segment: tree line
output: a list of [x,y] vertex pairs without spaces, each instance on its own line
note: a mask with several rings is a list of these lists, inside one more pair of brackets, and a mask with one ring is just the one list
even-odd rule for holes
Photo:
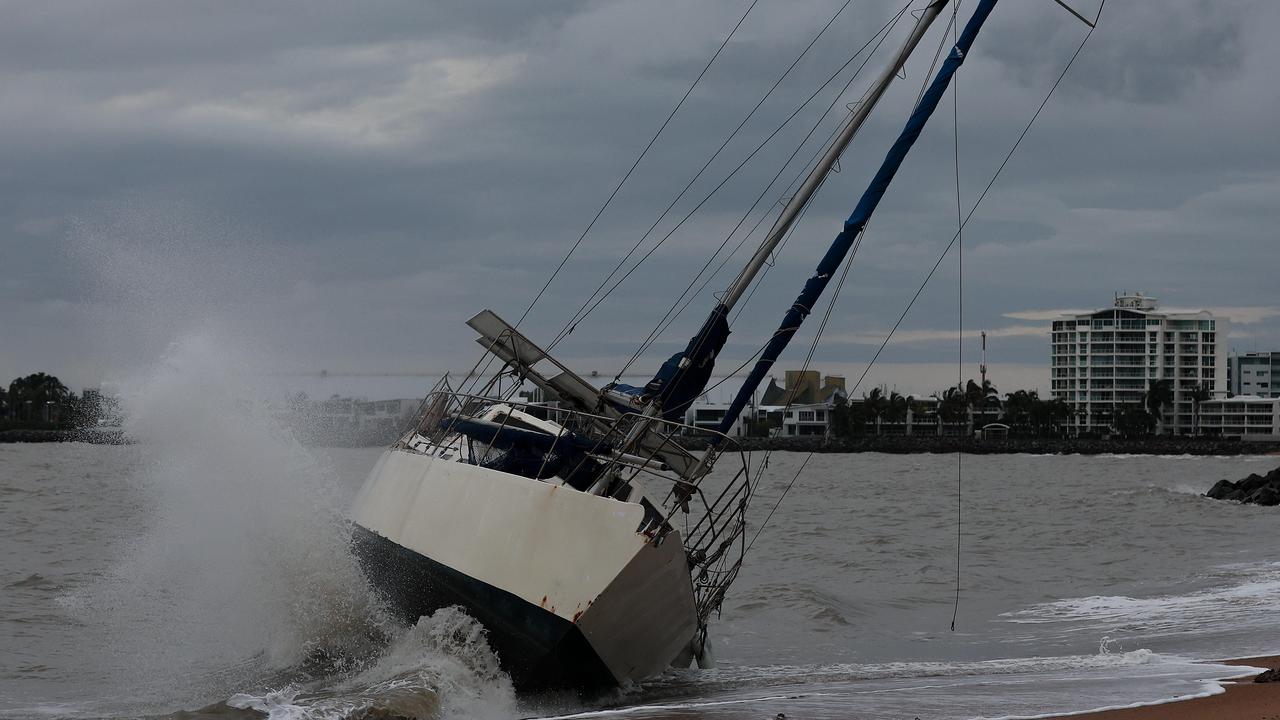
[[88,397],[74,393],[56,376],[39,372],[15,379],[6,387],[0,386],[0,427],[7,429],[72,429],[97,425],[101,420],[118,421],[118,411],[113,400],[94,395]]
[[[921,430],[913,430],[913,434],[927,433],[930,425],[964,423],[969,431],[990,423],[1007,424],[1011,435],[1034,437],[1063,437],[1069,433],[1076,412],[1072,405],[1059,398],[1042,399],[1036,390],[1018,390],[1001,395],[989,379],[978,383],[971,379],[962,386],[954,386],[925,398],[906,396],[878,387],[864,394],[860,401],[851,402],[841,395],[836,398],[831,410],[830,433],[837,437],[859,437],[884,433],[885,425],[900,425],[907,422],[910,413],[913,426],[923,426]],[[1152,383],[1141,403],[1117,405],[1111,417],[1113,431],[1127,438],[1152,434],[1164,418],[1166,409],[1174,403],[1172,380],[1162,379]],[[1194,412],[1198,413],[1199,404],[1212,396],[1207,386],[1201,386],[1191,393]]]

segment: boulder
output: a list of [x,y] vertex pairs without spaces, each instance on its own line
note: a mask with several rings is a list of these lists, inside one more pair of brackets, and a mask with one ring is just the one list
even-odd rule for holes
[[1266,506],[1274,506],[1280,503],[1280,493],[1275,488],[1267,486],[1257,490],[1246,498],[1244,502]]
[[1268,481],[1267,477],[1252,473],[1244,479],[1236,483],[1237,488],[1247,493],[1251,493],[1266,485]]
[[1210,498],[1269,506],[1280,505],[1280,467],[1264,475],[1254,473],[1239,481],[1233,482],[1224,479],[1217,482],[1205,495]]
[[1235,499],[1230,496],[1237,492],[1234,482],[1225,479],[1221,479],[1206,493],[1207,497],[1218,499]]

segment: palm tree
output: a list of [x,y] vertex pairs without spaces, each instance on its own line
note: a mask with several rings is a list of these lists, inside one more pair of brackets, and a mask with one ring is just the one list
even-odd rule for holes
[[10,384],[8,394],[10,403],[14,410],[15,419],[30,420],[39,419],[39,413],[46,404],[51,403],[61,406],[67,402],[71,395],[70,390],[56,377],[41,372],[16,379]]
[[1172,404],[1174,399],[1172,379],[1160,379],[1152,382],[1144,398],[1144,405],[1158,425],[1163,421],[1164,407]]
[[909,399],[893,390],[888,397],[886,405],[885,414],[886,418],[892,422],[905,422],[909,406]]
[[1031,430],[1033,409],[1039,401],[1038,391],[1018,390],[1006,396],[1005,415],[1007,424],[1027,430]]
[[998,407],[1000,403],[999,397],[999,393],[995,385],[988,379],[984,379],[982,383],[983,403],[983,407],[989,407],[993,404]]
[[1038,401],[1036,405],[1045,421],[1046,426],[1056,435],[1063,435],[1075,412],[1071,405],[1060,398],[1055,398],[1047,401]]
[[872,389],[869,393],[864,394],[863,401],[863,405],[867,413],[874,421],[876,425],[877,435],[880,433],[880,424],[881,418],[888,409],[888,399],[881,388],[877,387]]
[[983,388],[977,384],[974,380],[970,379],[965,385],[964,394],[969,406],[976,409],[983,406],[986,394]]
[[984,379],[981,385],[970,379],[965,386],[964,393],[973,415],[982,415],[982,422],[988,422],[992,420],[991,411],[995,409],[995,416],[999,416],[1000,402],[998,390],[990,380]]
[[1193,415],[1192,434],[1199,435],[1199,408],[1201,403],[1212,399],[1212,392],[1207,384],[1202,383],[1197,385],[1190,394],[1190,398],[1192,402]]
[[965,393],[958,387],[951,387],[944,391],[941,396],[935,395],[939,401],[939,413],[943,420],[949,422],[958,422],[965,419],[969,405]]
[[1120,405],[1115,417],[1115,430],[1122,436],[1128,439],[1150,433],[1155,423],[1154,419],[1149,411],[1141,405],[1136,403]]

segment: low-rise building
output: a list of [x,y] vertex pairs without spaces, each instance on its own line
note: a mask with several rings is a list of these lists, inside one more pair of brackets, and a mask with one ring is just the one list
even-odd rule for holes
[[[685,413],[685,424],[701,429],[718,431],[723,419],[729,408],[729,403],[694,402]],[[732,437],[739,437],[745,435],[747,431],[747,421],[757,411],[753,408],[746,407],[726,434]]]
[[1280,397],[1236,396],[1231,398],[1214,399],[1201,403],[1199,410],[1199,427],[1202,434],[1239,437],[1244,440],[1280,440]]
[[[732,437],[751,435],[772,435],[791,436],[828,434],[832,407],[837,397],[846,397],[844,376],[823,376],[816,370],[801,371],[787,370],[783,386],[772,378],[760,397],[759,403],[745,408],[731,426],[726,434]],[[684,424],[703,429],[718,430],[729,408],[729,403],[711,403],[704,398],[690,405],[685,414]]]
[[830,421],[831,403],[827,402],[820,403],[793,404],[788,407],[775,409],[782,411],[781,428],[780,436],[827,435]]
[[280,419],[300,432],[302,437],[317,444],[378,444],[391,441],[411,423],[421,403],[420,399],[397,399],[370,401],[363,398],[344,397],[335,395],[326,400],[311,401],[303,394],[289,399],[288,408],[282,408]]

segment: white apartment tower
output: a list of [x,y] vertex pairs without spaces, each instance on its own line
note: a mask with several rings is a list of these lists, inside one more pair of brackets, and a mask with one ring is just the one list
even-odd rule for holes
[[1156,299],[1140,294],[1116,295],[1113,307],[1077,315],[1066,315],[1052,324],[1052,397],[1072,404],[1076,414],[1073,422],[1079,431],[1107,432],[1119,407],[1142,403],[1152,382],[1163,379],[1171,380],[1174,402],[1163,410],[1160,432],[1186,435],[1193,432],[1194,392],[1203,385],[1215,399],[1226,396],[1228,364],[1226,340],[1230,322],[1207,311],[1188,313],[1160,313]]

